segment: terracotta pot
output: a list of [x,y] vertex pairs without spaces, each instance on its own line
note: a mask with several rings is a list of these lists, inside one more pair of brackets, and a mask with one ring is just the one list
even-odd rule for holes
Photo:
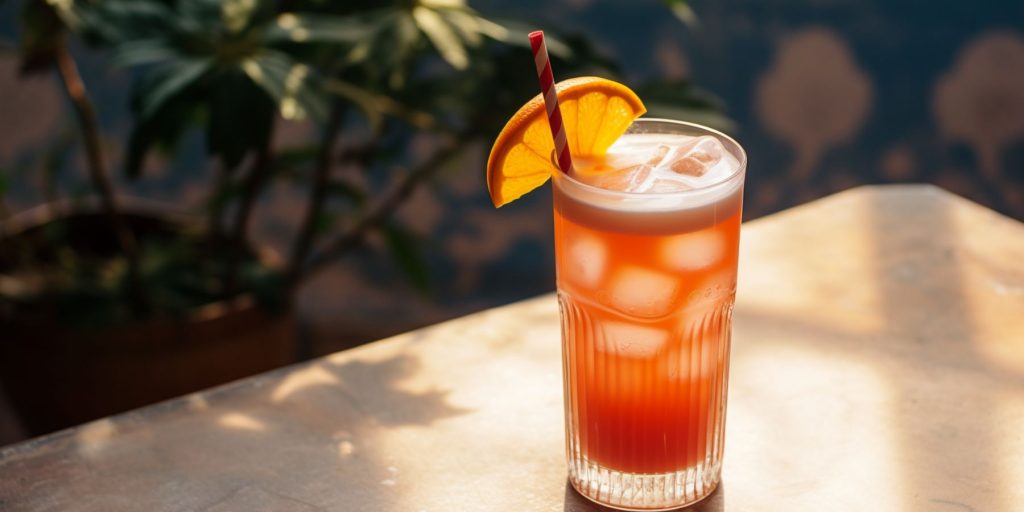
[[[10,399],[30,433],[37,435],[185,394],[292,363],[296,352],[292,312],[270,313],[257,306],[251,298],[243,296],[235,300],[208,305],[179,320],[163,319],[85,331],[62,328],[58,317],[42,323],[37,319],[15,318],[0,322],[0,374]],[[49,209],[50,215],[35,214],[19,219],[23,223],[8,226],[4,237],[31,235],[33,224],[39,226],[55,218],[96,215],[93,211],[77,212],[60,207]],[[153,209],[129,208],[127,216],[136,231],[140,224],[162,229],[178,221],[156,215]]]

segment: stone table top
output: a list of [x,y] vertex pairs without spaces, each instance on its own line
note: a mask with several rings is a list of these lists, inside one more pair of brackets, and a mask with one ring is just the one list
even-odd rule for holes
[[[891,186],[854,189],[743,225],[723,485],[693,511],[1019,511],[1024,503],[1024,225],[931,186]],[[600,511],[566,484],[558,311],[553,294],[451,321],[199,393],[0,449],[0,511]]]

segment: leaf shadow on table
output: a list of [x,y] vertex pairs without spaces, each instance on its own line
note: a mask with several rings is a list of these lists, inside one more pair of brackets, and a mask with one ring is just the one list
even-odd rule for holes
[[[467,409],[453,405],[447,399],[449,391],[435,388],[419,390],[403,389],[400,382],[418,372],[420,363],[412,356],[400,355],[382,361],[368,362],[356,360],[344,363],[331,369],[346,387],[346,395],[363,416],[379,425],[388,427],[405,426],[428,426],[435,421],[467,413]],[[368,390],[365,396],[354,396],[348,389]]]
[[[593,502],[579,494],[572,486],[570,482],[566,479],[565,486],[563,512],[619,512],[615,509],[603,506]],[[725,487],[724,482],[719,484],[718,488],[710,495],[700,502],[680,510],[684,510],[687,512],[722,512],[725,508]]]
[[434,422],[469,412],[449,402],[447,390],[411,386],[408,380],[420,372],[420,363],[412,355],[400,354],[380,360],[326,358],[272,373],[245,387],[214,392],[200,413],[213,418],[219,429],[196,431],[191,435],[200,449],[189,455],[173,454],[185,466],[201,466],[187,463],[192,456],[205,458],[223,452],[234,470],[230,479],[221,473],[207,475],[208,479],[231,480],[219,488],[219,496],[194,509],[202,511],[249,510],[253,500],[276,504],[270,510],[402,510],[406,486],[415,485],[414,468],[405,467],[395,456],[403,437],[394,433],[429,429]]

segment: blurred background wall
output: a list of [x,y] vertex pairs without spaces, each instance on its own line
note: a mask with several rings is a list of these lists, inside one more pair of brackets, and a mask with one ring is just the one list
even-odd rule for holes
[[[618,58],[629,81],[654,77],[687,78],[724,99],[732,132],[750,152],[745,217],[754,218],[861,184],[905,182],[930,182],[1016,218],[1024,220],[1024,1],[970,2],[895,2],[851,0],[693,0],[700,24],[688,29],[660,3],[620,0],[504,1],[482,0],[469,3],[485,14],[515,16],[590,35],[602,51]],[[419,238],[431,272],[429,293],[419,293],[394,271],[394,264],[378,240],[335,266],[303,289],[299,302],[302,329],[314,353],[323,353],[444,319],[551,291],[554,285],[549,191],[545,188],[497,211],[489,205],[482,175],[488,146],[471,147],[458,166],[447,170],[434,185],[420,190],[398,215]],[[0,5],[0,168],[11,177],[7,204],[23,210],[46,200],[37,190],[38,170],[55,151],[67,153],[57,170],[63,193],[72,195],[85,189],[81,151],[68,143],[72,113],[54,77],[17,78],[17,1]],[[173,162],[150,159],[148,177],[128,188],[135,194],[194,209],[208,174],[198,133]],[[98,104],[111,155],[119,155],[129,126],[127,76],[109,66],[101,56],[76,48],[85,80]],[[283,185],[259,200],[257,238],[283,250],[289,245],[305,197]],[[313,125],[289,123],[275,135],[279,145],[315,138]],[[428,154],[434,142],[424,136],[413,149]],[[522,73],[533,73],[531,62],[523,62]]]

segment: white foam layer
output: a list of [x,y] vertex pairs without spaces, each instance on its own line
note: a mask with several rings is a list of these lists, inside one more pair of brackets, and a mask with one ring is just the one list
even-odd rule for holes
[[[743,174],[738,158],[723,149],[718,157],[704,160],[703,175],[695,176],[671,170],[671,165],[679,165],[695,141],[709,138],[675,134],[627,133],[614,144],[602,164],[625,173],[617,174],[611,171],[585,176],[585,171],[576,179],[560,175],[554,175],[555,206],[562,215],[575,222],[605,230],[656,234],[677,233],[702,229],[716,224],[741,210]],[[671,180],[670,186],[663,186],[665,180]],[[723,147],[715,140],[717,147]]]

